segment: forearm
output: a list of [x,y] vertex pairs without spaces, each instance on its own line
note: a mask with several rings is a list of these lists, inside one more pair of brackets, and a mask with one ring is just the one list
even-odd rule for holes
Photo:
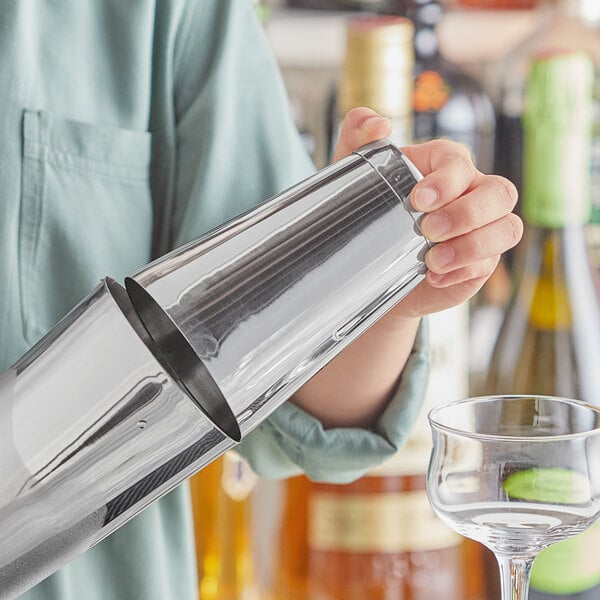
[[420,319],[416,318],[401,318],[392,310],[356,340],[330,363],[318,373],[295,394],[291,401],[322,422],[325,428],[344,427],[372,427],[386,405],[397,384],[413,346]]

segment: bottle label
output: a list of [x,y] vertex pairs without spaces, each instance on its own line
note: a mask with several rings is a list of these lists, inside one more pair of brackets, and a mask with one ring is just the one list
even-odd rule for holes
[[309,530],[308,535],[309,545],[314,549],[326,551],[339,551],[369,553],[394,553],[427,551],[455,546],[461,543],[463,538],[447,527],[435,514],[431,508],[424,490],[397,493],[365,494],[340,494],[321,492],[314,495],[309,506]]
[[413,100],[413,106],[415,111],[419,112],[438,111],[446,105],[450,98],[451,94],[451,89],[448,83],[439,72],[431,70],[427,70],[420,73],[416,78],[414,83]]
[[600,548],[600,522],[596,522],[589,529],[578,535],[555,544],[543,550],[535,560],[531,577],[531,588],[543,592],[558,595],[567,595],[574,594],[591,589],[600,584],[600,565],[598,559],[598,548]]
[[431,434],[427,416],[430,409],[439,404],[465,398],[468,393],[469,378],[468,365],[468,339],[469,323],[468,304],[463,304],[428,316],[429,326],[429,373],[423,406],[421,411],[411,431],[410,441],[416,446],[431,448]]

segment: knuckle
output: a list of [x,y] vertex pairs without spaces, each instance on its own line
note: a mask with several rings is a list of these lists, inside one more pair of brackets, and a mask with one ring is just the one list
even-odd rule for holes
[[480,210],[477,204],[473,202],[467,202],[463,209],[463,214],[462,219],[465,227],[471,230],[479,226],[480,224]]
[[499,257],[493,257],[480,260],[469,266],[465,270],[465,279],[470,280],[484,278],[488,278],[493,273],[497,266]]
[[469,171],[475,174],[477,170],[474,164],[471,152],[467,146],[458,142],[445,139],[438,139],[430,142],[433,153],[440,157],[441,161],[447,163],[460,162],[464,164]]
[[474,178],[476,173],[476,169],[471,157],[470,153],[466,147],[454,142],[452,151],[448,153],[448,161],[452,163],[457,162]]
[[435,139],[425,143],[429,144],[432,153],[443,154],[447,151],[449,145],[454,143],[448,140],[442,139]]
[[500,255],[498,255],[487,259],[484,268],[482,275],[487,276],[491,275],[496,269],[500,260]]
[[522,236],[523,232],[523,223],[521,218],[512,213],[507,215],[505,219],[505,229],[506,237],[507,241],[511,244],[511,247],[517,244],[520,240]]
[[467,181],[470,183],[475,179],[477,171],[470,157],[459,151],[453,151],[445,154],[443,165],[446,176],[450,185],[449,190],[453,195],[463,192],[467,186]]
[[490,175],[490,180],[491,178],[493,192],[496,200],[506,206],[510,211],[515,206],[518,198],[518,193],[516,187],[511,181],[504,177],[496,175]]
[[485,236],[479,235],[468,236],[468,242],[467,251],[470,256],[474,257],[474,260],[486,255],[486,251],[487,243]]
[[463,270],[462,279],[465,281],[476,279],[483,276],[483,270],[482,265],[478,262],[467,267]]
[[466,160],[471,161],[471,154],[469,150],[466,145],[460,143],[452,140],[444,139],[439,139],[434,141],[440,150],[444,152],[444,154],[461,156]]

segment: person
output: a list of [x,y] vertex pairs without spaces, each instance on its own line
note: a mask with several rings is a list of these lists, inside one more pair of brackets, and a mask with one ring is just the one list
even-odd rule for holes
[[[9,0],[0,4],[0,87],[4,98],[0,119],[0,282],[0,369],[5,370],[107,274],[119,280],[160,255],[308,176],[314,169],[305,154],[292,121],[277,66],[249,0],[173,0],[165,1],[75,0],[50,3]],[[426,237],[437,243],[427,254],[427,279],[395,308],[325,368],[243,442],[241,449],[261,476],[282,478],[302,470],[315,479],[349,482],[399,449],[419,408],[426,380],[426,314],[463,302],[476,293],[495,268],[500,254],[518,242],[522,230],[520,220],[511,212],[516,202],[515,190],[506,180],[476,171],[465,148],[444,140],[404,148],[407,154],[425,175],[410,197],[415,207],[427,213],[421,224]],[[198,597],[188,488],[184,483],[113,534],[24,595],[21,600],[191,600]],[[351,111],[344,122],[335,160],[389,133],[389,121],[364,107]]]

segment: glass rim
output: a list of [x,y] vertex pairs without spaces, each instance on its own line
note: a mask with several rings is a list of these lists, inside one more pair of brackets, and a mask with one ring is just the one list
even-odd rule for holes
[[[581,439],[600,434],[600,407],[583,401],[564,397],[539,394],[493,394],[481,396],[475,396],[438,405],[429,410],[427,418],[432,429],[476,440],[482,440],[498,442],[544,442]],[[578,432],[543,436],[511,435],[496,435],[488,433],[479,433],[462,429],[445,424],[435,418],[438,413],[454,406],[470,404],[476,402],[483,403],[495,400],[510,400],[513,399],[537,399],[563,403],[578,406],[589,410],[598,416],[598,424],[594,427],[587,430]]]

